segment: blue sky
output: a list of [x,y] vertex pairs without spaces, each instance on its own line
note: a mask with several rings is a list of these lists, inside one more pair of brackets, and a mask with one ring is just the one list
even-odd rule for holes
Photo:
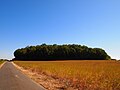
[[97,47],[105,49],[108,54],[113,58],[115,58],[120,59],[120,54],[119,56],[120,48],[120,41],[119,43],[120,35],[120,0],[0,0],[0,58],[6,58],[10,59],[13,58],[13,53],[16,49],[30,45],[38,45],[43,43],[50,44],[77,44],[86,45],[92,47]]

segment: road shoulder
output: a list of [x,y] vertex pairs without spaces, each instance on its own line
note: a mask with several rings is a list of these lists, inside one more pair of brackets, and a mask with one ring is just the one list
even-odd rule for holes
[[12,62],[14,66],[18,69],[23,73],[29,77],[35,82],[40,85],[41,85],[47,89],[50,90],[64,90],[65,88],[65,84],[60,82],[59,77],[58,79],[51,76],[47,75],[44,73],[39,73],[31,71],[32,70],[27,70],[17,65],[13,62]]
[[7,61],[3,62],[0,66],[0,70],[6,62]]
[[34,83],[41,87],[45,90],[46,90],[44,86],[43,85],[36,82],[34,81],[36,80],[32,80],[34,79],[30,76],[29,75],[29,71],[28,71],[17,65],[13,62],[11,62],[18,70],[26,76],[29,77],[32,81]]

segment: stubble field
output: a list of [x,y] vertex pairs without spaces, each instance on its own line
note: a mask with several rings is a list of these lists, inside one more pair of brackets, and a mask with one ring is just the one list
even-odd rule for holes
[[30,70],[34,72],[41,73],[43,73],[56,79],[58,79],[63,82],[65,83],[66,88],[73,87],[74,89],[83,90],[120,90],[120,63],[119,61],[103,60],[105,61],[100,60],[102,61],[93,60],[89,61],[90,60],[86,60],[84,61],[15,61],[15,64],[24,68],[25,69]]

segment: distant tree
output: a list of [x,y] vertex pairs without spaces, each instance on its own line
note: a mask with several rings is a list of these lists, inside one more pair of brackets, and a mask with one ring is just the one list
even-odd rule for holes
[[43,45],[32,46],[28,46],[24,48],[18,49],[14,52],[15,59],[20,60],[69,60],[67,59],[76,60],[86,60],[84,59],[91,60],[108,60],[112,58],[108,55],[107,54],[103,49],[99,48],[88,48],[87,46],[75,45],[76,44],[68,45],[59,45],[55,44],[51,45],[41,44]]

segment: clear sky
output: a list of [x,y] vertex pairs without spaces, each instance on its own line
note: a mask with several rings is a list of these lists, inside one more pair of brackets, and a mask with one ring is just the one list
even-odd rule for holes
[[43,43],[50,44],[79,44],[88,46],[92,47],[96,47],[105,49],[108,54],[113,58],[115,58],[120,59],[120,0],[0,0],[0,58],[6,58],[10,59],[13,58],[13,53],[16,49],[30,45],[38,45]]

